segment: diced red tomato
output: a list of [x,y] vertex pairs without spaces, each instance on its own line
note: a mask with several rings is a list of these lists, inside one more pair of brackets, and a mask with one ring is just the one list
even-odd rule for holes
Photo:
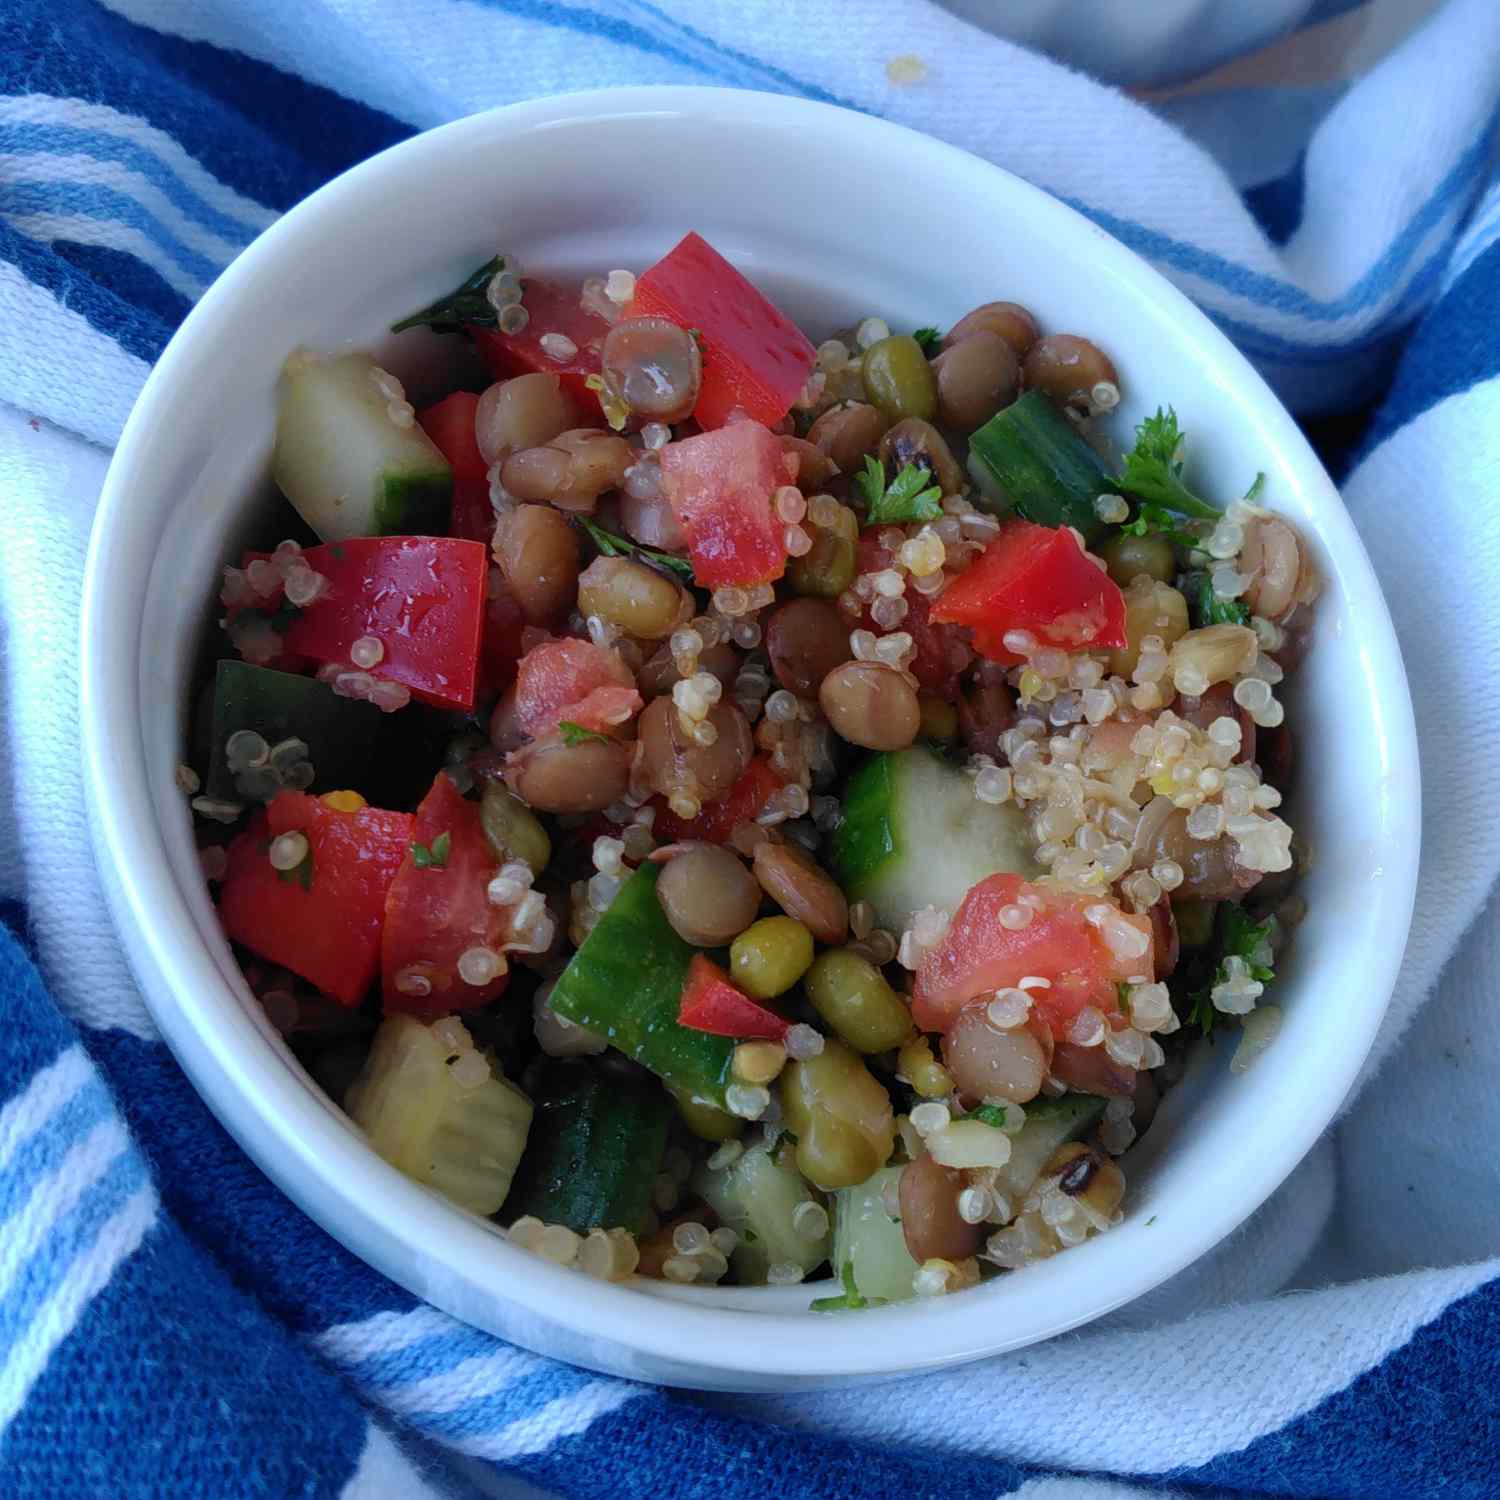
[[479,397],[472,392],[458,391],[420,412],[417,420],[448,461],[453,472],[453,501],[449,535],[489,543],[493,536],[495,519],[489,496],[487,469],[477,443],[475,417]]
[[[995,874],[974,886],[961,903],[942,942],[923,959],[914,984],[913,1017],[924,1030],[945,1031],[966,1003],[1032,975],[1051,981],[1050,988],[1032,991],[1033,1017],[1049,1026],[1055,1039],[1063,1038],[1071,1021],[1084,1006],[1093,1005],[1107,1016],[1118,1014],[1117,981],[1153,973],[1151,918],[1124,913],[1101,899],[1065,894],[1047,886],[1031,884],[1012,874]],[[1145,950],[1131,958],[1117,955],[1087,913],[1101,906],[1145,939]],[[1029,924],[1016,930],[1002,925],[999,913],[1025,896],[1040,903]]]
[[1125,605],[1121,588],[1086,556],[1068,528],[1049,528],[1019,519],[1007,522],[977,560],[942,591],[930,615],[935,622],[971,626],[975,648],[988,659],[1014,665],[1022,659],[1003,645],[1005,632],[1024,629],[1044,644],[1069,650],[1126,646]]
[[742,775],[719,801],[706,804],[697,816],[691,819],[682,819],[672,812],[663,798],[653,799],[658,809],[653,825],[653,835],[658,845],[689,841],[697,841],[721,844],[728,842],[735,826],[742,822],[752,821],[783,783],[765,756],[755,756]]
[[797,460],[784,452],[778,438],[758,422],[745,421],[668,444],[660,450],[663,490],[686,536],[696,582],[707,589],[730,585],[745,587],[780,579],[786,568],[785,524],[775,516],[773,498],[777,488],[791,483]]
[[370,674],[404,684],[416,698],[439,707],[469,712],[474,708],[484,619],[488,549],[478,542],[453,538],[383,537],[357,538],[307,549],[303,555],[310,567],[328,579],[328,590],[298,613],[285,632],[286,649],[318,662],[349,664],[352,644],[363,636],[380,640],[385,654]]
[[[532,372],[555,373],[584,410],[597,419],[600,409],[596,392],[587,387],[587,378],[600,372],[600,347],[610,325],[600,316],[584,309],[577,286],[566,286],[528,276],[523,281],[522,304],[530,315],[526,326],[519,334],[505,334],[496,329],[472,329],[473,340],[483,359],[498,379]],[[563,334],[577,346],[577,353],[561,363],[541,347],[541,338],[549,333]]]
[[[231,843],[219,903],[220,917],[228,936],[270,962],[291,970],[346,1006],[359,1004],[378,971],[387,893],[408,850],[414,821],[411,815],[362,806],[356,811],[338,811],[322,798],[285,790]],[[309,841],[312,875],[306,889],[299,872],[278,873],[268,857],[269,840],[289,831],[301,831]]]
[[[933,599],[909,587],[904,596],[908,613],[897,628],[911,634],[916,653],[910,668],[924,689],[947,699],[957,697],[957,677],[970,664],[973,655],[957,626],[934,623],[931,616]],[[878,528],[869,528],[861,534],[857,551],[857,566],[860,574],[875,572],[893,566],[893,554],[878,542]],[[885,633],[875,623],[867,603],[862,620],[863,628]]]
[[[508,985],[508,973],[479,986],[467,984],[458,974],[458,959],[470,948],[485,947],[497,953],[510,935],[508,910],[488,901],[487,887],[500,865],[482,830],[478,804],[462,797],[447,774],[439,774],[418,809],[405,856],[387,894],[380,962],[385,1011],[430,1016],[479,1007],[498,997]],[[412,845],[428,850],[447,834],[446,853],[441,862],[419,866]],[[410,995],[399,983],[401,976],[421,976],[431,988],[425,995]]]
[[614,650],[570,637],[543,642],[520,659],[516,680],[516,720],[523,733],[533,740],[556,729],[560,722],[569,721],[596,732],[613,733],[643,705],[631,672]]
[[721,427],[735,409],[770,427],[783,418],[804,387],[814,367],[815,349],[801,331],[698,234],[689,232],[675,248],[638,278],[629,316],[657,315],[699,332],[702,352],[702,387],[693,415],[704,429]]
[[685,1027],[717,1035],[740,1039],[781,1041],[790,1027],[787,1021],[746,994],[732,983],[724,971],[701,953],[691,959],[680,1004],[679,1023]]

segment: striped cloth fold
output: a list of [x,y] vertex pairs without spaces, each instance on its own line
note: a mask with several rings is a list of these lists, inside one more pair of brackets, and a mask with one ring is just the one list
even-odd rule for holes
[[[1136,98],[1018,48],[931,1],[429,0],[113,0],[0,1],[0,487],[9,513],[0,553],[0,1179],[0,1494],[22,1496],[642,1496],[1108,1500],[1150,1494],[1479,1498],[1500,1494],[1500,1171],[1494,1156],[1500,988],[1492,894],[1500,861],[1483,800],[1500,773],[1500,198],[1500,10],[1489,0],[1430,2],[1403,32],[1385,4],[1322,0],[1269,58]],[[107,455],[150,365],[196,297],[262,228],[336,172],[417,130],[489,105],[582,87],[625,82],[706,83],[801,94],[906,122],[999,162],[1070,201],[1171,276],[1242,346],[1321,441],[1385,586],[1407,659],[1423,742],[1424,864],[1413,934],[1389,1018],[1351,1106],[1285,1186],[1228,1244],[1147,1298],[1067,1338],[961,1370],[875,1388],[773,1397],[688,1396],[572,1369],[459,1324],[373,1274],[277,1194],[205,1110],[158,1039],[110,928],[88,842],[78,770],[76,632],[83,550]],[[1345,69],[1328,53],[1385,28],[1385,50]]]

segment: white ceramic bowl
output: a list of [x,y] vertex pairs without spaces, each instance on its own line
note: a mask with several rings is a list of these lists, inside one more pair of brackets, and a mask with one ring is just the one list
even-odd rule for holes
[[[1083,1323],[1159,1284],[1228,1234],[1284,1179],[1335,1113],[1380,1022],[1407,930],[1418,849],[1417,763],[1410,707],[1396,641],[1368,561],[1336,493],[1296,426],[1241,356],[1182,295],[1104,232],[1030,185],[954,149],[874,119],[788,98],[716,90],[648,88],[549,99],[473,117],[414,139],[353,170],[286,215],[230,267],[188,318],[152,374],[121,440],[102,498],[88,563],[83,622],[83,733],[98,852],[122,938],[160,1028],[205,1100],[266,1173],[331,1234],[421,1298],[518,1343],[582,1365],[653,1380],[726,1389],[780,1389],[938,1367],[1021,1346]],[[1317,857],[1304,888],[1311,907],[1277,991],[1287,1022],[1272,1050],[1243,1078],[1229,1074],[1229,1048],[1205,1049],[1128,1162],[1128,1218],[1118,1229],[1041,1265],[956,1297],[834,1319],[806,1314],[810,1290],[604,1286],[511,1247],[493,1226],[456,1210],[387,1167],[302,1072],[256,1006],[220,933],[172,771],[180,758],[195,645],[213,615],[214,579],[268,488],[275,377],[293,346],[383,345],[383,328],[502,246],[531,266],[571,272],[647,265],[690,227],[701,231],[815,334],[873,310],[898,326],[945,325],[976,303],[1000,296],[1028,304],[1049,328],[1086,332],[1115,355],[1127,396],[1122,423],[1170,401],[1197,442],[1194,464],[1211,493],[1235,494],[1262,468],[1269,500],[1315,538],[1329,579],[1313,651],[1290,696],[1306,789],[1294,814]],[[389,361],[424,395],[434,383],[419,367],[439,342],[406,335]]]

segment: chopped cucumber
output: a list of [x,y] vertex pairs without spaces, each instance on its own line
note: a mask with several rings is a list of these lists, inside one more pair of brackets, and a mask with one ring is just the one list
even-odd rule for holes
[[452,1052],[430,1027],[409,1016],[393,1015],[382,1023],[363,1069],[349,1089],[345,1108],[383,1158],[419,1183],[432,1188],[456,1204],[484,1216],[496,1213],[505,1201],[526,1144],[533,1111],[531,1101],[492,1067],[491,1076],[476,1087],[462,1087],[449,1063]]
[[1078,1093],[1068,1093],[1055,1098],[1038,1097],[1025,1106],[1026,1122],[1012,1140],[1011,1155],[1006,1165],[998,1170],[997,1187],[1012,1199],[1013,1206],[1019,1208],[1020,1201],[1031,1189],[1047,1161],[1060,1146],[1080,1138],[1102,1119],[1107,1101],[1101,1097]]
[[356,353],[324,358],[299,352],[288,360],[280,382],[273,478],[297,510],[323,541],[333,542],[361,536],[446,533],[451,503],[452,475],[448,462],[419,425],[399,426],[389,412],[392,402],[377,383],[383,375],[369,355]]
[[806,1275],[828,1258],[830,1243],[829,1232],[810,1238],[798,1232],[794,1218],[800,1205],[820,1202],[800,1173],[780,1167],[764,1145],[757,1145],[741,1154],[730,1166],[713,1172],[703,1167],[693,1181],[693,1189],[714,1209],[723,1224],[741,1234],[741,1242],[731,1257],[737,1279],[744,1284],[764,1284],[770,1264],[795,1263]]
[[508,1201],[508,1216],[533,1215],[544,1222],[564,1224],[581,1234],[595,1228],[624,1228],[634,1233],[642,1229],[660,1166],[673,1110],[669,1098],[649,1080],[607,1074],[598,1064],[574,1058],[550,1065],[536,1091],[535,1114],[529,1144]]
[[1045,526],[1074,526],[1090,544],[1106,529],[1093,504],[1099,495],[1119,490],[1120,480],[1110,473],[1099,454],[1083,439],[1047,395],[1031,390],[983,424],[970,438],[969,469],[982,493],[994,503],[999,494],[1024,518]]
[[975,883],[995,873],[1008,872],[1031,878],[1039,872],[1023,815],[1013,804],[992,805],[976,799],[970,776],[922,748],[875,756],[855,773],[846,787],[842,821],[834,838],[833,863],[837,877],[850,899],[870,901],[880,926],[897,934],[909,927],[914,912],[930,904],[953,912]]
[[346,788],[360,790],[387,717],[373,704],[336,695],[329,685],[312,678],[232,660],[220,660],[215,670],[208,793],[214,797],[234,798],[240,794],[225,759],[224,748],[230,736],[241,729],[260,733],[271,746],[292,737],[304,741],[315,773],[314,785],[319,791]]
[[882,1167],[863,1183],[839,1191],[835,1196],[835,1225],[832,1264],[842,1276],[846,1267],[859,1296],[871,1301],[902,1301],[914,1296],[913,1276],[919,1267],[907,1249],[900,1220],[887,1213],[884,1198],[887,1183],[899,1183],[903,1165]]
[[734,1040],[681,1026],[677,1019],[687,968],[696,950],[679,937],[666,920],[655,891],[660,866],[645,864],[626,882],[558,980],[549,1002],[553,1012],[604,1037],[615,1047],[658,1075],[672,1092],[724,1110]]

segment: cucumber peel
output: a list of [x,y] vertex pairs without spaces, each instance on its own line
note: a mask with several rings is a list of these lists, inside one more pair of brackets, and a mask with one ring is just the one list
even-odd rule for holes
[[724,1110],[735,1040],[681,1026],[677,1018],[688,966],[697,950],[682,940],[668,923],[655,893],[659,866],[644,863],[623,886],[559,978],[549,1003],[555,1013],[606,1038],[612,1045],[659,1076],[670,1090]]
[[973,885],[995,873],[1014,873],[1030,879],[1039,873],[1023,814],[1012,804],[993,805],[977,800],[970,776],[925,748],[917,747],[874,757],[857,771],[846,787],[842,819],[833,841],[832,861],[836,877],[850,899],[870,901],[881,927],[898,934],[909,927],[914,913],[929,904],[953,912]]
[[1119,491],[1120,479],[1111,473],[1098,453],[1083,439],[1045,393],[1030,390],[992,417],[970,437],[970,470],[981,491],[994,504],[997,494],[1004,497],[1019,515],[1035,523],[1052,527],[1073,526],[1089,545],[1107,529],[1093,505],[1099,495]]
[[647,1080],[608,1075],[597,1065],[577,1059],[550,1065],[536,1090],[531,1134],[506,1205],[511,1219],[530,1214],[548,1224],[563,1224],[583,1235],[593,1228],[623,1228],[638,1234],[645,1223],[673,1112],[669,1098]]

